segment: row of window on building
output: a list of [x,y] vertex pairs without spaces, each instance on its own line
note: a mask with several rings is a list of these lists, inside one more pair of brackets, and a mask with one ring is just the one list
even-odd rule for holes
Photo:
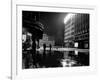
[[[70,15],[71,15],[69,19],[68,20],[67,17],[69,15],[67,15],[65,19],[67,19],[66,21],[65,24],[64,38],[64,42],[66,47],[75,47],[74,45],[77,43],[79,44],[77,45],[80,45],[81,42],[81,46],[78,46],[76,47],[80,48],[89,48],[89,14],[78,13],[74,13],[72,14],[68,14]],[[87,46],[88,43],[88,46],[87,47],[83,47],[85,46],[85,41]]]

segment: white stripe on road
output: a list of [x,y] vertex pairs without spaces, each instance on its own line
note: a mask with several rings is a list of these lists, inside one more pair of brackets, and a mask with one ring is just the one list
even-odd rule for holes
[[[72,51],[85,52],[89,52],[89,49],[83,49],[71,48],[51,48],[52,51]],[[38,49],[36,50],[39,51],[43,50],[43,48],[42,48]],[[50,50],[50,48],[46,48],[46,50]]]

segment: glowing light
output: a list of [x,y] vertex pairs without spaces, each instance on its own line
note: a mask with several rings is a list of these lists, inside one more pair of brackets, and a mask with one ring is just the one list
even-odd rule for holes
[[66,62],[62,62],[62,66],[65,67],[66,67],[67,63]]
[[78,43],[77,41],[74,45],[77,49],[78,46]]
[[67,14],[67,15],[64,19],[64,23],[65,25],[67,21],[75,15],[76,14]]
[[75,51],[75,55],[78,55],[78,51],[76,49]]

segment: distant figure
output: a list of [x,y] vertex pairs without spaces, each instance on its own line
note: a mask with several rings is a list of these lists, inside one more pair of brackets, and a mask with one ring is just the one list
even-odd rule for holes
[[33,64],[36,68],[36,62],[37,64],[36,60],[37,62],[36,53],[36,42],[34,38],[31,40],[33,41],[32,48],[32,52],[31,52],[33,60]]
[[46,54],[46,44],[43,44],[43,50],[44,48],[43,55],[45,58]]
[[43,44],[43,66],[47,65],[45,64],[46,56],[46,44]]
[[46,49],[46,44],[43,44],[43,47],[45,51]]
[[50,50],[51,52],[52,45],[50,43]]
[[51,44],[49,45],[50,49],[50,53],[49,53],[51,57],[51,51],[52,45]]

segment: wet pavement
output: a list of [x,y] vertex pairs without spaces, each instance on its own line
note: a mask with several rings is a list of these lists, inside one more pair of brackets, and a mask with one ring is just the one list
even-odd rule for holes
[[51,50],[46,50],[45,52],[42,50],[37,50],[35,55],[33,56],[35,57],[32,57],[32,53],[29,51],[30,52],[26,51],[26,56],[24,51],[23,55],[24,53],[23,57],[23,61],[22,59],[23,63],[22,67],[23,69],[30,68],[46,68],[61,67],[75,67],[79,66],[77,67],[82,66],[89,66],[89,50],[86,51],[86,49],[82,49],[80,50],[84,50],[79,52],[77,49],[75,51],[71,50],[73,51],[69,50],[71,51],[64,51],[62,50],[58,51],[56,50],[57,51],[53,50],[49,51]]

